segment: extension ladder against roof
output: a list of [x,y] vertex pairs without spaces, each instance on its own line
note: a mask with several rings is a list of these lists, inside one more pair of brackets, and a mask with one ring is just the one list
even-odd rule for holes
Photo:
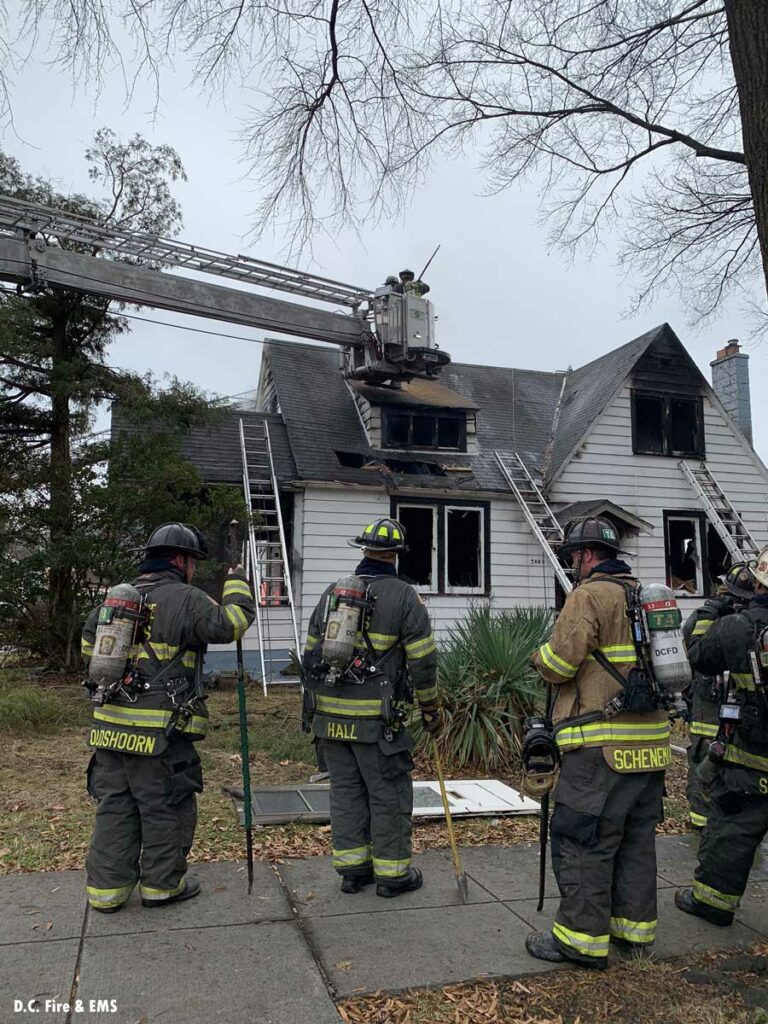
[[249,514],[248,537],[248,561],[249,573],[256,600],[256,621],[263,692],[272,684],[290,682],[280,674],[289,665],[291,647],[300,658],[300,648],[285,531],[267,421],[246,425],[241,418],[239,425],[244,495]]
[[724,544],[734,562],[757,557],[759,549],[743,521],[709,469],[704,462],[693,466],[684,460],[680,460],[679,467],[695,492],[711,524]]
[[564,540],[564,532],[519,454],[515,452],[510,456],[504,457],[496,450],[495,456],[503,475],[513,492],[534,535],[551,565],[565,593],[570,593],[573,585],[555,552],[555,546]]

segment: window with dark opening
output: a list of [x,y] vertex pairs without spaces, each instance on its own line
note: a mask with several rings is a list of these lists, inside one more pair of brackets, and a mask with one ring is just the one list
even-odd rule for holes
[[709,592],[715,592],[720,582],[720,577],[725,574],[731,563],[729,554],[723,542],[712,525],[707,523],[707,567],[709,579]]
[[637,454],[661,455],[679,457],[705,457],[704,438],[703,403],[701,398],[680,397],[667,394],[652,394],[634,391],[632,401],[633,450]]
[[482,573],[483,550],[482,535],[482,509],[449,508],[449,506],[446,510],[446,578],[447,588],[478,589],[483,588]]
[[397,513],[397,517],[404,527],[406,532],[409,550],[399,556],[398,569],[400,576],[408,582],[428,590],[437,590],[436,555],[436,516],[434,507],[399,505]]
[[427,413],[405,413],[388,409],[383,409],[383,446],[401,449],[443,449],[466,451],[466,417],[463,413],[459,415]]
[[406,531],[409,551],[399,557],[399,572],[402,577],[427,593],[465,593],[486,594],[490,587],[489,555],[489,524],[490,506],[486,503],[459,505],[440,498],[428,505],[392,500],[391,514],[401,521]]

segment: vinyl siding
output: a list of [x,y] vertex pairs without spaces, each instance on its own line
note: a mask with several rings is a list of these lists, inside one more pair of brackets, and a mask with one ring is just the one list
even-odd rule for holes
[[[665,581],[663,511],[703,511],[674,458],[634,455],[632,449],[630,389],[626,386],[606,410],[550,490],[549,499],[554,508],[578,500],[604,498],[610,500],[654,525],[653,536],[642,535],[626,544],[634,556],[634,566],[640,578],[649,581]],[[768,542],[768,473],[716,402],[705,393],[704,408],[706,463],[721,487],[744,520],[759,547]],[[698,598],[680,600],[685,612],[700,603]]]

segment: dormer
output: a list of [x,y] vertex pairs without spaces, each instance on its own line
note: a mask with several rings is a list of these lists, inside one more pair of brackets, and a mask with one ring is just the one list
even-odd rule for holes
[[404,453],[474,453],[477,447],[476,434],[476,422],[477,406],[454,390],[434,380],[414,379],[399,386],[383,387],[350,380],[348,384],[355,401],[372,448]]

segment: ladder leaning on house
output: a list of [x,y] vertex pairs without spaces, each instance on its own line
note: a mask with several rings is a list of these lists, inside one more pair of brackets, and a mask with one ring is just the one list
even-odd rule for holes
[[711,524],[724,544],[733,561],[742,561],[757,557],[759,549],[740,516],[710,470],[704,462],[693,466],[684,460],[680,460],[679,467],[695,492]]
[[300,658],[300,647],[286,538],[268,426],[266,420],[246,425],[240,418],[239,427],[244,496],[249,515],[247,552],[249,575],[256,599],[256,622],[262,687],[265,695],[270,684],[293,682],[280,674],[289,664],[291,647]]
[[515,496],[528,523],[566,594],[572,590],[573,585],[555,552],[555,547],[564,540],[564,531],[550,508],[533,478],[526,467],[521,456],[516,452],[509,456],[503,456],[496,450],[495,456],[502,473]]

